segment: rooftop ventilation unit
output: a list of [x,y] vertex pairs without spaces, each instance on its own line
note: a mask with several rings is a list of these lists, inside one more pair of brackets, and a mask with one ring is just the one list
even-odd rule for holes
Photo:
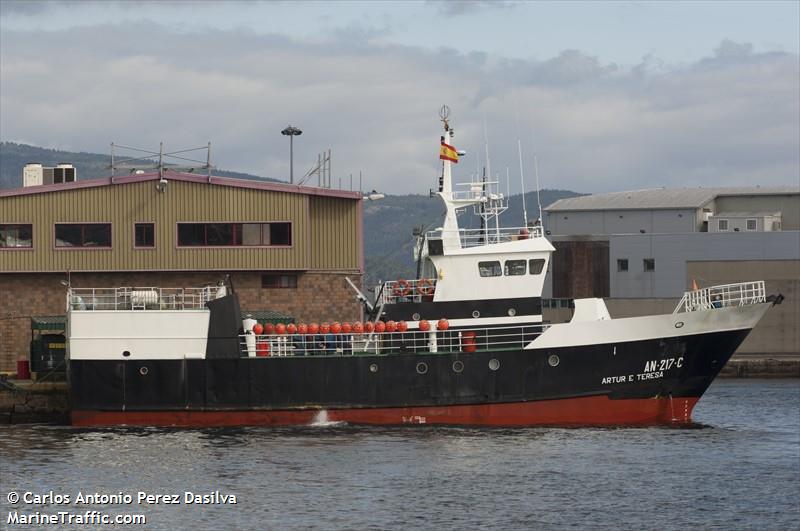
[[76,169],[72,164],[66,163],[60,163],[54,167],[45,166],[39,163],[28,163],[23,170],[23,187],[36,186],[50,184],[58,184],[76,181]]

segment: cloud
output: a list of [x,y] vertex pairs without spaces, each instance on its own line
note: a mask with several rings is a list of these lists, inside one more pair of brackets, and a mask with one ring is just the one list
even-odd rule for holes
[[4,31],[0,39],[0,141],[26,139],[46,147],[105,152],[111,141],[150,149],[163,139],[168,149],[199,146],[211,139],[217,166],[279,178],[288,177],[288,143],[279,131],[290,123],[304,130],[295,143],[295,175],[314,165],[318,152],[332,148],[334,185],[364,171],[365,186],[395,193],[423,192],[435,186],[438,169],[439,107],[446,102],[453,110],[456,147],[469,151],[456,172],[465,181],[484,164],[484,119],[488,133],[493,171],[504,175],[509,165],[513,191],[519,188],[517,138],[521,139],[529,177],[533,150],[538,153],[542,186],[598,191],[645,187],[798,182],[800,114],[797,55],[755,52],[748,44],[726,41],[694,64],[670,69],[651,57],[628,70],[575,49],[544,60],[509,59],[480,52],[464,54],[451,49],[436,50],[375,43],[368,28],[356,40],[334,30],[323,40],[312,42],[242,30],[173,31],[157,24],[144,22],[122,25],[97,25],[69,31]]
[[507,9],[513,7],[520,2],[512,0],[427,0],[426,4],[437,6],[439,13],[443,15],[452,16],[457,16],[484,10],[491,9]]

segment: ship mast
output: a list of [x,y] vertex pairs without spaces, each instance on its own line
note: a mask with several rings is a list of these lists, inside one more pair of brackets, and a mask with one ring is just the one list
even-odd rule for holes
[[[456,213],[456,209],[480,203],[482,194],[476,194],[472,192],[454,192],[452,180],[452,166],[455,162],[442,157],[442,172],[439,182],[439,190],[437,194],[442,200],[446,209],[445,219],[442,228],[442,238],[444,250],[461,249],[461,238]],[[445,104],[439,111],[439,115],[443,123],[444,133],[441,137],[442,146],[452,149],[452,140],[454,133],[449,123],[450,108]]]

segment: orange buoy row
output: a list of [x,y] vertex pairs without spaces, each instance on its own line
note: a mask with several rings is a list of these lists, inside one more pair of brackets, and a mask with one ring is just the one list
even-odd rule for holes
[[[252,330],[255,335],[282,335],[287,334],[291,335],[298,334],[304,335],[329,334],[341,334],[384,333],[405,332],[409,329],[406,321],[395,321],[391,320],[386,322],[380,321],[375,322],[367,321],[363,323],[359,322],[349,323],[350,322],[338,323],[340,322],[318,324],[313,322],[309,324],[301,323],[296,325],[292,323],[287,324],[279,323],[274,325],[270,323],[263,324],[258,323],[253,326]],[[443,318],[436,323],[436,329],[443,331],[449,329],[449,322]],[[419,330],[428,332],[431,328],[431,323],[423,318],[419,323]]]

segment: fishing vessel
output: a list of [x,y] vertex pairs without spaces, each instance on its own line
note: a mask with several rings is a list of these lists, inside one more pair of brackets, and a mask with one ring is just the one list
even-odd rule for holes
[[[553,248],[538,221],[519,227],[502,227],[499,218],[508,200],[485,178],[454,187],[452,169],[458,158],[447,113],[443,113],[440,143],[441,173],[436,194],[446,208],[442,227],[417,235],[418,278],[385,281],[376,288],[374,300],[353,287],[355,296],[364,304],[364,322],[294,323],[266,327],[242,315],[235,290],[229,281],[199,288],[69,288],[67,294],[68,374],[72,424],[85,426],[118,425],[188,426],[297,425],[330,422],[390,425],[412,424],[512,426],[558,425],[567,426],[690,424],[693,407],[734,352],[772,305],[782,302],[782,295],[767,295],[763,280],[689,290],[671,314],[612,319],[602,299],[577,299],[571,321],[557,324],[543,323],[541,293]],[[461,227],[458,214],[473,211],[481,221],[476,228]]]

